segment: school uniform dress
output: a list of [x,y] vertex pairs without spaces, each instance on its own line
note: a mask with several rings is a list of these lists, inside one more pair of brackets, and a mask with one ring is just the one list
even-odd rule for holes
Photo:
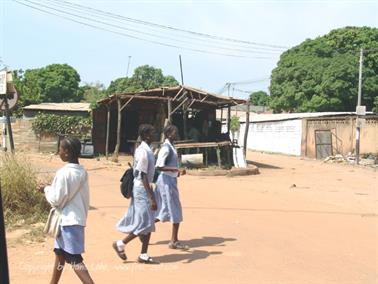
[[142,172],[146,174],[149,183],[152,183],[155,169],[154,165],[155,163],[155,157],[149,145],[143,141],[137,149],[136,148],[134,159],[134,178],[133,195],[127,212],[121,220],[117,223],[116,228],[123,233],[131,233],[135,235],[144,235],[149,233],[155,231],[154,214],[151,208],[150,200],[146,190],[143,185],[141,174]]
[[[156,185],[155,197],[157,205],[157,210],[154,217],[162,222],[168,221],[175,224],[183,221],[182,212],[182,208],[179,196],[179,192],[177,186],[177,180],[178,172],[164,172],[162,171],[159,176],[157,180]],[[178,157],[176,148],[172,145],[168,139],[166,139],[159,151],[158,158],[157,157],[156,167],[169,167],[178,168]]]
[[60,235],[55,239],[54,246],[54,252],[59,255],[63,255],[66,261],[71,264],[80,263],[84,260],[81,255],[84,251],[84,230],[86,223],[89,207],[89,195],[88,176],[84,167],[78,164],[71,163],[67,163],[64,167],[57,171],[51,186],[46,186],[44,190],[46,198],[50,205],[61,210],[61,214]]

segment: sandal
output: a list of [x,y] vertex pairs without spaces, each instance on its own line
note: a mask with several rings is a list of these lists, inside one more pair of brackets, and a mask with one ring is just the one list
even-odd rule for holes
[[112,246],[113,248],[116,252],[119,257],[123,260],[127,260],[127,257],[124,251],[120,251],[118,247],[116,242],[113,242]]
[[160,264],[160,262],[154,260],[150,257],[147,258],[149,259],[144,260],[146,259],[142,259],[139,255],[138,260],[139,263],[148,264]]
[[169,244],[169,248],[172,249],[188,250],[189,250],[189,246],[187,245],[181,244],[181,243],[177,241],[175,242],[170,242]]

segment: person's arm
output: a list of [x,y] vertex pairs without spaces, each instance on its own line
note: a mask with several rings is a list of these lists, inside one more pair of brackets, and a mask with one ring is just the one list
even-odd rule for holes
[[68,197],[69,193],[68,189],[67,180],[65,177],[63,172],[58,172],[53,181],[51,185],[49,186],[44,187],[44,191],[46,199],[50,204],[51,206],[60,208],[65,202]]
[[179,169],[175,167],[169,167],[165,166],[165,162],[168,156],[170,151],[168,147],[169,146],[163,146],[160,150],[158,154],[158,156],[155,168],[159,171],[166,172],[179,172]]
[[157,206],[154,194],[153,193],[152,189],[148,181],[147,174],[143,172],[142,171],[141,176],[143,185],[145,189],[150,200],[151,205],[151,209],[153,210],[157,210]]

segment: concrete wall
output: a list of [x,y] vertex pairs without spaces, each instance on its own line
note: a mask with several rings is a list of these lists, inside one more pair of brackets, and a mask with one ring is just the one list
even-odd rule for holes
[[[295,120],[268,122],[250,123],[247,144],[247,148],[251,150],[270,152],[280,153],[299,156],[301,155],[302,122],[299,118]],[[245,123],[241,124],[239,133],[235,134],[240,146],[243,146],[245,127]]]
[[[304,129],[302,139],[302,155],[312,158],[316,158],[315,130],[329,130],[332,134],[332,154],[334,155],[339,154],[346,155],[350,152],[355,153],[356,125],[356,119],[352,117],[343,117],[345,118],[311,119],[304,120]],[[360,154],[367,153],[378,153],[378,118],[368,118],[366,120],[366,124],[361,130]]]

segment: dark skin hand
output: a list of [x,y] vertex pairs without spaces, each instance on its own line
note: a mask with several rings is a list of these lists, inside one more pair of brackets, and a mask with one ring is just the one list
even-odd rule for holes
[[[155,211],[157,210],[157,206],[154,194],[153,195],[153,191],[148,181],[147,176],[146,174],[142,172],[141,175],[143,184],[148,196],[150,200],[151,206],[151,210]],[[144,141],[149,145],[150,145],[152,141],[153,133],[148,133],[146,136]]]
[[147,192],[147,194],[150,200],[151,206],[151,210],[155,211],[157,210],[157,206],[155,198],[151,187],[148,181],[147,176],[146,174],[142,172],[141,174],[142,180],[144,187]]

